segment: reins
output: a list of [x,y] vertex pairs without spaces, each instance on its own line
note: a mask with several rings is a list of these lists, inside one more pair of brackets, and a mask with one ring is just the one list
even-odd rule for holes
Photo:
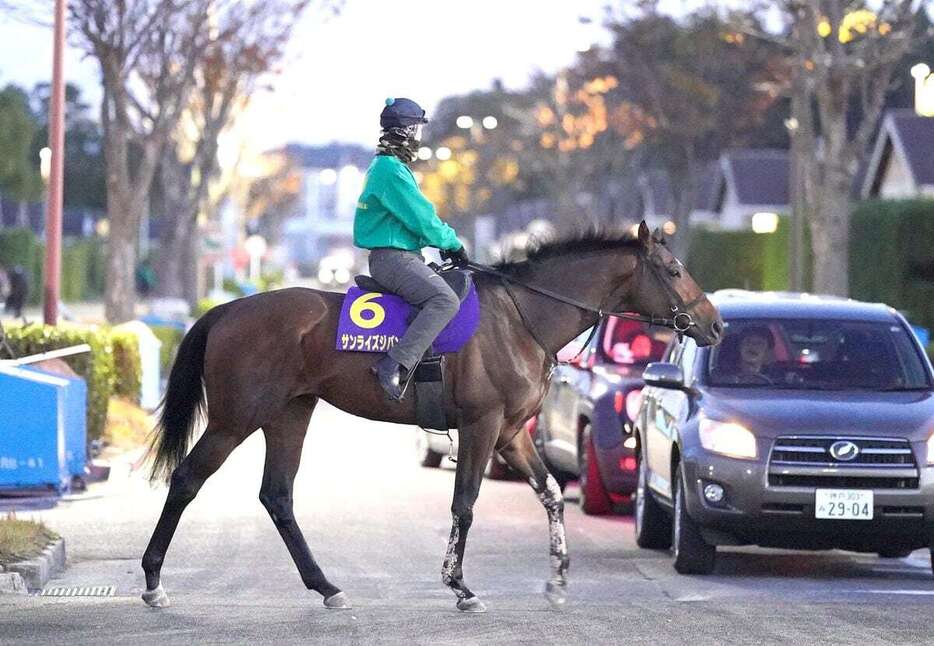
[[659,317],[627,312],[608,311],[600,307],[595,307],[545,288],[529,284],[492,267],[471,262],[465,267],[471,270],[499,278],[503,283],[521,318],[523,323],[538,344],[550,355],[552,354],[535,332],[535,327],[527,319],[509,285],[515,285],[557,301],[597,315],[598,320],[592,327],[590,335],[577,354],[567,362],[558,361],[556,356],[551,357],[552,364],[567,364],[577,359],[589,345],[595,335],[601,321],[608,316],[645,323],[651,326],[666,327],[681,335],[697,324],[690,310],[705,298],[703,293],[688,303],[658,274],[658,270],[648,257],[644,257],[642,265],[649,268],[674,302],[670,306],[672,317]]

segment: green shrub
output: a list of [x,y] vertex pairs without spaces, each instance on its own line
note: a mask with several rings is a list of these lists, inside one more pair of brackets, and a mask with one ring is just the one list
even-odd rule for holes
[[222,304],[224,301],[217,299],[207,298],[203,298],[198,301],[195,312],[195,318],[199,318],[218,305]]
[[930,199],[868,201],[858,204],[852,215],[850,249],[850,292],[853,297],[863,300],[885,303],[905,312],[912,322],[934,329],[934,260],[931,251],[934,246],[934,200]]
[[113,349],[114,373],[114,394],[125,398],[135,403],[139,403],[141,391],[141,361],[139,347],[139,341],[136,334],[127,330],[114,329],[109,333]]
[[57,327],[32,324],[27,326],[5,325],[7,340],[17,356],[31,355],[85,343],[91,347],[91,352],[71,356],[64,359],[74,371],[85,379],[88,389],[87,422],[88,440],[99,438],[104,431],[109,401],[116,380],[113,348],[109,331],[101,328],[61,326]]
[[[62,302],[75,302],[98,298],[104,293],[105,257],[103,240],[96,238],[68,238],[63,241],[62,255],[61,298]],[[45,254],[44,244],[28,229],[10,229],[0,231],[0,265],[7,267],[19,265],[25,269],[30,289],[27,301],[34,305],[40,303],[42,298]]]
[[736,288],[756,290],[788,290],[790,269],[788,252],[790,228],[786,218],[781,218],[777,231],[769,234],[758,234],[751,231],[731,231],[699,230],[692,232],[687,264],[688,270],[706,292],[729,288]]
[[175,327],[165,326],[150,326],[150,328],[155,335],[161,342],[160,355],[161,374],[167,377],[174,361],[177,350],[184,335],[183,331]]

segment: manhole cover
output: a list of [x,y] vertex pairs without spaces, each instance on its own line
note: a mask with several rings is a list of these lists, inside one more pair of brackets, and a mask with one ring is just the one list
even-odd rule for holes
[[52,587],[43,589],[39,596],[56,597],[109,597],[114,596],[115,586],[111,585],[105,586],[83,586],[61,587]]

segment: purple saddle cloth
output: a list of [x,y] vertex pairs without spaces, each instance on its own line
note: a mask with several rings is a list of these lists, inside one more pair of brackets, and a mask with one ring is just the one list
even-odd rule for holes
[[[336,338],[336,350],[344,351],[385,353],[399,340],[406,330],[413,308],[400,297],[394,294],[368,291],[354,285],[348,290],[342,305]],[[432,346],[435,353],[450,353],[460,350],[474,334],[479,324],[480,308],[475,286],[471,284],[468,295],[462,302],[459,312],[438,336]]]

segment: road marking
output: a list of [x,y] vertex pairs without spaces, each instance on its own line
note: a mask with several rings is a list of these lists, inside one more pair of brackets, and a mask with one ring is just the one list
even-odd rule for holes
[[880,594],[903,595],[907,595],[930,596],[934,595],[934,590],[854,590],[851,592],[859,592],[869,594]]

